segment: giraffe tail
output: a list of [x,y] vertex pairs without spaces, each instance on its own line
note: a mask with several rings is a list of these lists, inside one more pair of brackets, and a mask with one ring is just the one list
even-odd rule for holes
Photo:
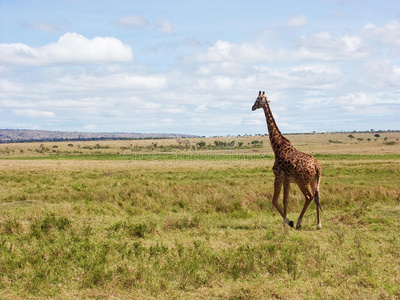
[[319,183],[321,176],[321,170],[319,167],[317,170],[316,178],[316,182],[317,184],[314,196],[314,201],[316,205],[321,211],[321,212],[323,211],[321,205],[320,206],[319,191]]

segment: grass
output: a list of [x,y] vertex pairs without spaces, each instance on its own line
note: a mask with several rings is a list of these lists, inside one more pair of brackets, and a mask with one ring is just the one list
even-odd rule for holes
[[[0,197],[0,298],[11,299],[86,299],[173,299],[322,299],[394,299],[400,297],[400,246],[398,218],[400,214],[400,156],[396,154],[377,155],[373,153],[365,155],[336,154],[315,155],[324,168],[321,184],[322,230],[316,231],[315,205],[311,204],[304,218],[301,231],[284,227],[280,217],[271,204],[273,190],[272,157],[258,154],[257,159],[242,159],[241,152],[233,151],[236,155],[202,152],[199,159],[189,159],[192,153],[171,153],[172,159],[148,153],[146,159],[124,159],[114,153],[111,159],[100,155],[92,159],[72,156],[67,159],[0,159],[0,178],[2,186]],[[304,200],[298,188],[292,185],[289,206],[289,219],[296,221]]]
[[[137,155],[157,154],[164,155],[178,154],[183,155],[219,155],[226,154],[245,155],[253,155],[260,154],[273,156],[268,136],[245,136],[233,137],[212,137],[206,138],[145,140],[103,141],[55,142],[0,144],[0,158],[26,158],[30,159],[47,157],[62,159],[77,158],[84,159],[112,159]],[[373,132],[370,133],[352,133],[356,137],[350,140],[345,133],[326,133],[286,135],[296,148],[307,153],[317,154],[338,154],[367,155],[400,154],[400,147],[398,147],[400,132],[383,132],[380,138],[375,138]]]

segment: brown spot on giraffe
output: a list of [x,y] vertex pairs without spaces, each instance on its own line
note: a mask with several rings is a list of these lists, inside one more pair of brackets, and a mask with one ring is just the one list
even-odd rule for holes
[[[265,92],[260,91],[256,100],[252,108],[253,111],[262,107],[265,114],[269,135],[270,142],[275,155],[275,160],[273,168],[273,172],[275,176],[274,191],[272,202],[274,206],[281,215],[285,223],[293,227],[293,222],[286,218],[289,193],[290,183],[295,182],[299,187],[305,198],[305,203],[297,222],[296,228],[299,229],[301,226],[301,222],[305,212],[313,199],[316,205],[317,215],[317,230],[322,228],[320,215],[321,211],[319,192],[319,187],[322,171],[321,167],[317,160],[312,156],[297,150],[290,142],[280,131],[275,121],[268,103],[270,102],[265,95]],[[283,211],[278,202],[282,186],[284,187],[283,206]]]

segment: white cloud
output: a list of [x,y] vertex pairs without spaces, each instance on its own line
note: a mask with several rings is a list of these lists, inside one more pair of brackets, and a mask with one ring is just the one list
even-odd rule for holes
[[366,45],[360,37],[353,35],[335,36],[329,32],[326,31],[320,32],[310,36],[302,36],[299,41],[300,50],[296,54],[297,59],[317,60],[327,61],[340,60],[347,60],[363,58],[370,55]]
[[363,34],[370,38],[371,38],[377,41],[391,46],[400,47],[400,23],[396,21],[390,21],[384,26],[380,28],[371,23],[365,25],[363,29]]
[[94,124],[88,124],[83,127],[85,130],[91,131],[95,131],[97,128],[98,127]]
[[343,78],[343,74],[338,67],[330,64],[311,64],[309,65],[299,65],[284,69],[291,86],[296,86],[311,89],[336,89],[341,82]]
[[57,78],[55,82],[50,82],[48,88],[50,91],[53,87],[56,91],[63,90],[67,91],[72,88],[76,90],[86,91],[92,91],[92,93],[104,93],[104,91],[115,91],[116,89],[133,90],[133,89],[140,90],[144,90],[148,89],[157,90],[162,89],[167,87],[167,79],[162,75],[138,75],[125,72],[126,73],[116,73],[101,75],[103,74],[84,74],[77,76],[70,75]]
[[174,33],[174,29],[172,24],[170,21],[166,20],[157,20],[155,23],[155,28],[159,31],[168,35],[172,35]]
[[400,67],[389,60],[385,59],[371,59],[363,65],[363,70],[364,74],[363,83],[369,87],[374,89],[378,89],[386,91],[392,90],[398,88],[400,84]]
[[[160,118],[158,122],[164,125],[168,125],[173,124],[175,123],[173,118]],[[159,128],[158,126],[155,127]]]
[[199,53],[195,54],[195,59],[202,62],[209,62],[211,61],[218,62],[231,59],[231,52],[232,46],[229,42],[223,41],[217,41],[213,46],[209,47],[206,53]]
[[88,39],[81,35],[74,33],[67,33],[60,37],[58,41],[38,48],[33,48],[23,44],[0,44],[0,62],[6,64],[35,65],[70,64],[82,64],[106,62],[112,62],[133,61],[133,53],[130,47],[114,37],[97,37],[93,39]]
[[279,125],[282,131],[293,132],[293,131],[295,132],[304,130],[304,125],[300,124],[284,122],[280,122]]
[[[260,83],[267,88],[272,88],[276,92],[280,90],[315,90],[313,89],[324,90],[326,89],[331,90],[339,88],[343,81],[343,75],[340,69],[333,65],[324,63],[324,64],[297,65],[285,67],[275,68],[260,65],[260,66],[255,67],[254,74],[255,78],[250,78],[246,80],[239,79],[238,82],[247,82],[242,88],[251,87],[257,89]],[[283,95],[279,94],[274,98],[281,99]]]
[[[300,61],[304,60],[317,61],[351,60],[358,59],[368,56],[370,52],[367,47],[362,38],[355,35],[336,36],[326,31],[310,35],[305,35],[300,37],[296,48],[292,49],[288,48],[271,48],[259,42],[249,42],[236,44],[225,41],[218,41],[204,52],[195,53],[187,59],[202,62],[210,62],[220,63],[224,62],[245,63],[269,62],[284,61]],[[203,65],[200,73],[207,74],[207,68]]]
[[351,93],[353,94],[348,94],[340,97],[335,101],[334,99],[334,101],[346,107],[363,106],[369,105],[373,105],[375,103],[374,102],[369,96],[364,93]]
[[168,107],[166,108],[162,108],[161,111],[166,113],[169,114],[181,114],[185,112],[184,108],[180,107]]
[[59,28],[55,25],[52,23],[44,21],[41,22],[31,23],[27,25],[27,27],[35,31],[51,32],[55,32],[59,30]]
[[143,17],[139,16],[126,16],[128,17],[124,17],[117,20],[117,23],[119,26],[131,29],[143,29],[147,27],[148,23]]
[[0,79],[0,90],[2,93],[11,92],[19,92],[24,88],[18,84],[7,79]]
[[[258,112],[247,113],[243,115],[241,122],[244,125],[251,126],[255,126],[258,128],[263,128],[262,125],[266,126],[266,122],[264,114],[261,114],[261,113],[257,111]],[[249,111],[251,107],[249,105]]]
[[208,111],[208,108],[206,104],[202,104],[197,106],[196,107],[193,111],[199,113],[203,113]]
[[298,15],[291,18],[285,23],[287,25],[285,26],[295,27],[302,26],[308,23],[306,16],[302,15]]
[[219,63],[228,61],[238,63],[252,63],[262,61],[268,61],[281,60],[285,56],[280,49],[276,51],[267,48],[262,45],[249,43],[235,44],[220,40],[213,45],[209,47],[205,53],[196,53],[190,58],[200,62],[217,62]]
[[[109,62],[134,60],[131,48],[115,38],[99,38],[91,39],[72,33],[62,36],[59,41],[42,47],[33,47],[23,44],[0,44],[0,62],[5,62],[0,71],[0,121],[4,124],[36,124],[41,127],[59,129],[61,125],[72,130],[167,132],[185,132],[197,134],[257,133],[267,131],[263,112],[252,113],[251,108],[259,90],[265,90],[272,101],[272,109],[282,131],[342,130],[351,128],[356,122],[352,116],[363,116],[378,111],[388,115],[389,123],[398,115],[400,71],[398,58],[387,54],[387,49],[397,44],[397,40],[390,43],[382,35],[396,36],[395,30],[380,33],[386,26],[367,25],[361,30],[341,34],[325,31],[299,36],[287,26],[302,26],[308,22],[306,17],[296,16],[264,39],[249,36],[245,41],[220,40],[211,45],[204,42],[187,41],[177,36],[181,42],[168,38],[168,53],[151,52],[142,49],[143,64],[115,64]],[[156,34],[155,29],[170,35],[174,33],[171,22],[166,22],[170,27],[158,23],[158,29],[138,15],[118,19],[118,26],[135,29],[148,29],[148,35]],[[20,67],[15,67],[11,63],[46,66],[25,68],[30,72],[20,75]],[[278,32],[289,32],[290,36],[280,39]],[[379,105],[392,105],[387,111],[379,110]],[[374,42],[379,42],[381,47],[377,52],[372,47]],[[81,64],[68,69],[62,64],[68,64]],[[86,63],[105,62],[100,65],[86,66]],[[304,118],[305,114],[312,114],[312,118]],[[346,126],[341,120],[349,120]],[[372,128],[380,127],[371,123]]]
[[222,76],[217,76],[213,78],[214,83],[219,89],[223,90],[227,90],[232,88],[235,83],[235,79],[230,77]]
[[[117,25],[118,25],[125,28],[138,30],[147,28],[149,24],[148,23],[146,19],[141,16],[127,16],[117,20]],[[168,35],[172,35],[174,32],[174,28],[172,24],[169,20],[155,20],[153,28],[158,31]],[[199,43],[195,40],[193,39],[186,42],[191,44],[196,43],[197,48]]]
[[48,111],[44,111],[33,109],[14,109],[13,111],[15,115],[20,116],[31,118],[53,118],[56,116],[54,112]]

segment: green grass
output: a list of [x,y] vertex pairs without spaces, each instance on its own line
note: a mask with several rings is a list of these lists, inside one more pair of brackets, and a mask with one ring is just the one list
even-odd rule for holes
[[[323,230],[316,231],[315,205],[311,204],[303,220],[303,228],[297,231],[282,225],[282,220],[271,204],[273,189],[272,159],[247,160],[214,158],[195,161],[158,159],[103,161],[52,160],[40,161],[30,160],[0,161],[5,167],[0,169],[2,188],[0,196],[0,298],[42,298],[147,299],[267,299],[271,298],[294,299],[377,299],[400,298],[400,240],[399,236],[400,196],[400,161],[398,156],[356,156],[326,155],[318,157],[324,167],[321,188],[322,220]],[[292,183],[289,207],[289,218],[296,221],[304,200],[298,188]]]
[[398,160],[400,159],[400,155],[396,154],[384,154],[380,155],[372,154],[319,154],[313,154],[313,156],[319,160],[387,160],[385,159],[394,160]]

